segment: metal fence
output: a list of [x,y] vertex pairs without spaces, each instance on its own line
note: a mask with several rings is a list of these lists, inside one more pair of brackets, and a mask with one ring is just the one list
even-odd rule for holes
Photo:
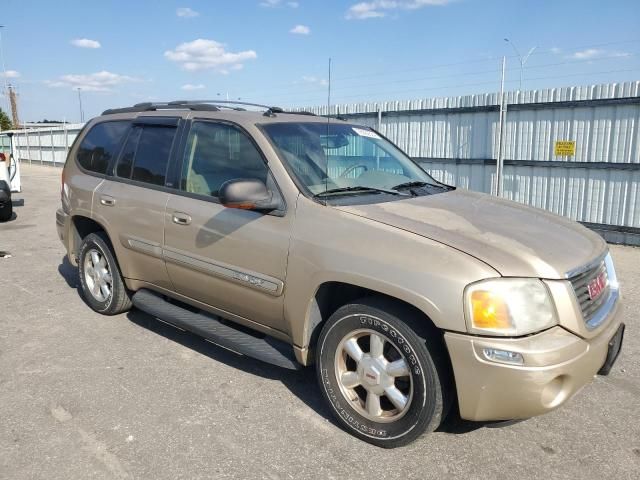
[[0,148],[4,151],[8,151],[10,144],[9,134],[13,142],[13,155],[22,162],[62,166],[65,162],[68,151],[74,140],[84,124],[64,124],[66,125],[20,130],[14,130],[0,133]]
[[[498,94],[494,93],[455,97],[332,106],[330,113],[326,106],[301,109],[322,115],[338,115],[375,128],[416,159],[438,180],[460,187],[490,193],[496,191],[496,162],[498,146],[502,141],[504,162],[502,197],[567,216],[601,232],[609,241],[640,245],[640,81],[615,84],[512,92],[505,93],[506,120],[500,131]],[[14,154],[22,162],[63,165],[68,150],[83,124],[68,124],[60,127],[13,131]],[[575,151],[557,155],[557,142],[572,142]],[[9,145],[4,131],[0,136],[0,145]]]
[[[496,192],[496,162],[498,146],[502,140],[504,162],[502,196],[529,205],[545,209],[581,222],[603,234],[609,241],[640,245],[640,82],[513,92],[505,93],[506,119],[502,131],[499,130],[499,94],[486,94],[407,101],[335,105],[328,112],[327,105],[300,109],[323,115],[331,114],[371,126],[387,137],[420,162],[436,179],[456,186],[489,193]],[[574,151],[564,155],[556,155],[557,142],[569,142]]]

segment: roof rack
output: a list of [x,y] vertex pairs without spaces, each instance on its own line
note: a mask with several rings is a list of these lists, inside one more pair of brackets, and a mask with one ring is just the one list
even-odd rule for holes
[[264,116],[272,117],[280,113],[289,114],[316,115],[310,112],[288,112],[279,107],[247,102],[239,101],[207,100],[176,100],[178,101],[160,102],[147,102],[135,104],[131,107],[118,108],[105,110],[101,115],[108,115],[122,113],[130,113],[151,111],[188,109],[194,111],[219,111],[222,109],[228,109],[236,111],[246,111],[245,106],[256,107],[265,109]]

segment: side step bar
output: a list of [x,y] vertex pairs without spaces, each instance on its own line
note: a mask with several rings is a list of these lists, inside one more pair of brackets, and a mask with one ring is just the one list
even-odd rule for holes
[[270,364],[276,365],[283,368],[295,370],[302,368],[295,358],[292,347],[281,341],[269,337],[258,338],[223,323],[216,317],[202,313],[196,313],[169,302],[159,295],[149,290],[141,289],[135,293],[132,299],[134,306],[147,313],[163,321],[196,334],[220,346]]

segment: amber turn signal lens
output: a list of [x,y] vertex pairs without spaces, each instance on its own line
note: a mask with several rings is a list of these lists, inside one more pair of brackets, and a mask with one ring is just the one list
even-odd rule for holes
[[481,290],[473,292],[471,296],[472,310],[472,320],[475,328],[494,329],[507,329],[511,327],[511,322],[508,307],[501,297],[487,291]]

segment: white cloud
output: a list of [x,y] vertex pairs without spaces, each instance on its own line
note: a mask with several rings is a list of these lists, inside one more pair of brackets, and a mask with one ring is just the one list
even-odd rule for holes
[[104,92],[111,91],[113,87],[126,83],[140,81],[133,77],[118,74],[106,71],[101,71],[91,74],[69,74],[61,76],[57,80],[44,82],[51,87],[68,87],[74,89],[81,89],[87,91],[100,91]]
[[610,56],[613,57],[620,58],[624,57],[628,57],[632,56],[632,54],[628,52],[612,52]]
[[576,52],[571,55],[571,58],[580,59],[590,59],[594,57],[602,55],[604,52],[604,50],[592,48],[588,49]]
[[186,84],[182,86],[181,89],[185,91],[190,91],[201,90],[205,88],[205,85],[201,84]]
[[226,51],[224,44],[212,40],[204,39],[198,39],[193,41],[180,44],[173,50],[169,50],[165,51],[164,56],[170,60],[180,64],[183,69],[189,71],[196,71],[209,69],[213,69],[226,74],[231,69],[236,70],[242,68],[243,62],[257,58],[256,52],[252,50],[243,51],[235,53]]
[[176,14],[178,17],[185,18],[191,18],[196,17],[200,15],[200,13],[188,7],[181,7],[176,10]]
[[309,27],[304,25],[297,25],[291,29],[289,32],[293,34],[308,35],[312,32],[311,31]]
[[291,8],[299,8],[299,2],[293,1],[284,2],[281,0],[263,0],[258,4],[262,7],[271,8],[276,8],[285,6]]
[[77,47],[82,48],[96,49],[101,48],[101,44],[98,41],[85,38],[80,38],[82,39],[75,39],[70,42],[72,45]]
[[379,18],[387,16],[390,11],[397,10],[414,10],[429,6],[442,6],[450,3],[454,0],[374,0],[357,3],[351,6],[348,10],[345,16],[348,19],[354,19],[361,20],[373,18]]
[[302,76],[302,81],[308,84],[312,84],[322,86],[326,86],[328,85],[328,81],[326,79],[320,78],[313,76]]
[[570,58],[580,60],[588,60],[598,58],[619,58],[628,57],[632,54],[627,52],[614,51],[610,51],[602,49],[592,48],[581,50],[582,51],[577,51],[567,57]]
[[5,78],[18,78],[22,75],[17,71],[13,70],[8,70],[5,72],[0,72],[0,77]]
[[562,50],[558,47],[553,47],[549,50],[554,54],[558,54],[561,53]]

